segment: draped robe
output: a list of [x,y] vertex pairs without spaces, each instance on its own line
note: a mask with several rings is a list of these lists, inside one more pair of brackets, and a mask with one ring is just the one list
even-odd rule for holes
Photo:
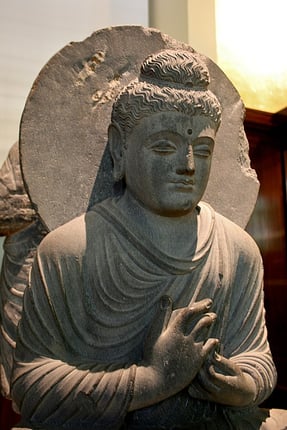
[[[217,313],[217,319],[210,331],[210,336],[220,339],[221,354],[233,360],[254,379],[257,389],[256,405],[266,398],[274,387],[276,374],[268,344],[264,315],[262,282],[263,274],[261,257],[253,240],[240,228],[201,202],[199,206],[196,250],[183,258],[167,255],[154,245],[135,222],[119,210],[116,199],[108,199],[85,214],[60,227],[46,236],[38,248],[31,275],[31,282],[24,295],[24,309],[19,329],[12,386],[12,394],[27,425],[48,429],[118,429],[130,422],[135,424],[144,419],[144,410],[135,412],[135,419],[128,411],[132,397],[137,365],[142,360],[145,338],[163,295],[170,295],[175,310],[205,298],[211,298],[213,302],[212,310]],[[210,420],[214,411],[210,403],[190,398],[188,404],[191,422],[197,420],[195,409],[200,402],[200,414]],[[166,407],[164,415],[175,414]],[[162,428],[159,423],[154,422],[155,428]],[[177,413],[180,417],[180,406]]]

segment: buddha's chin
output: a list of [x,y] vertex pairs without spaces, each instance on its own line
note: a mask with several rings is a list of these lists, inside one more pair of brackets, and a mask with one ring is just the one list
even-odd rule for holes
[[177,201],[169,202],[171,203],[163,205],[162,206],[153,211],[155,212],[159,215],[167,217],[180,217],[185,216],[191,213],[195,210],[196,207],[198,202],[196,201],[185,198],[186,199],[180,198],[182,199],[177,199]]

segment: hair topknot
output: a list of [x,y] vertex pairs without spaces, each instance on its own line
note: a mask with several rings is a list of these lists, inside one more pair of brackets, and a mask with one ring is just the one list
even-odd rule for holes
[[160,86],[160,84],[165,85],[169,83],[176,84],[182,87],[202,90],[207,89],[210,82],[209,73],[204,63],[196,56],[192,52],[177,50],[179,51],[171,50],[166,50],[149,56],[143,63],[141,67],[140,80],[145,80],[149,79],[156,80]]
[[121,130],[124,139],[140,121],[143,118],[161,111],[175,111],[192,116],[198,114],[206,116],[213,120],[215,124],[219,125],[221,117],[221,107],[219,102],[215,95],[208,88],[210,79],[208,69],[199,56],[191,52],[182,50],[172,50],[168,49],[149,56],[142,64],[139,77],[130,82],[121,92],[116,99],[113,107],[111,119],[112,123],[116,123]]

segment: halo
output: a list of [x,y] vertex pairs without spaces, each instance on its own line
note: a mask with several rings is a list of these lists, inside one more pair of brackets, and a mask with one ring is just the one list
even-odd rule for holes
[[[103,200],[114,193],[111,158],[107,146],[107,133],[113,101],[120,90],[139,74],[140,65],[147,56],[163,49],[183,49],[194,52],[193,48],[155,30],[137,26],[122,26],[99,30],[83,41],[69,44],[54,56],[44,67],[34,83],[26,103],[20,124],[20,156],[23,178],[29,197],[45,225],[51,230],[84,212],[95,203]],[[222,123],[217,134],[210,179],[203,200],[210,204],[217,211],[242,226],[246,226],[255,204],[259,186],[254,172],[250,167],[248,155],[248,146],[243,127],[244,107],[236,90],[221,70],[209,59],[199,54],[209,69],[211,80],[209,88],[218,98],[222,106]]]

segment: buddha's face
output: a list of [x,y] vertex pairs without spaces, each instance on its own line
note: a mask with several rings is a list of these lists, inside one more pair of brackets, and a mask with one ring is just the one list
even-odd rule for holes
[[178,112],[162,112],[145,117],[127,137],[126,146],[124,153],[124,174],[126,185],[126,190],[142,205],[147,209],[162,216],[182,216],[192,211],[201,199],[207,184],[210,170],[216,130],[216,126],[210,118],[202,115],[189,116]]

